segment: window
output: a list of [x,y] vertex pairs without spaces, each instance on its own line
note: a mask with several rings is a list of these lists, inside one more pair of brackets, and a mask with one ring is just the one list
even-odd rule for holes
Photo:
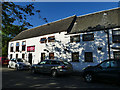
[[112,68],[117,67],[117,62],[115,61],[109,61],[111,62],[111,66]]
[[25,54],[22,54],[22,59],[25,59]]
[[93,53],[91,52],[85,52],[85,62],[93,62]]
[[110,61],[107,61],[100,64],[101,67],[106,68],[110,67]]
[[70,36],[70,40],[71,44],[73,42],[80,42],[80,35],[75,35],[77,36]]
[[115,51],[113,52],[114,56],[114,59],[120,59],[120,51]]
[[19,42],[17,42],[16,45],[16,51],[19,52]]
[[25,51],[26,47],[26,42],[24,40],[22,43],[22,51]]
[[55,42],[55,37],[53,36],[49,37],[48,38],[48,42]]
[[46,36],[45,38],[41,38],[40,41],[40,43],[46,43],[47,41]]
[[72,62],[79,62],[79,52],[74,52],[76,53],[72,53]]
[[45,60],[45,53],[41,53],[41,61]]
[[16,58],[18,58],[18,54],[16,54]]
[[52,63],[50,64],[59,65],[61,64],[57,61],[52,61]]
[[54,53],[49,53],[49,59],[54,59]]
[[10,46],[10,52],[13,52],[13,43],[11,43]]
[[92,33],[90,34],[83,34],[83,41],[93,41],[94,39],[94,34]]
[[39,63],[41,64],[46,64],[47,61],[43,61],[41,62]]
[[115,30],[117,31],[113,31],[113,40],[112,38],[113,42],[114,43],[120,43],[120,30]]

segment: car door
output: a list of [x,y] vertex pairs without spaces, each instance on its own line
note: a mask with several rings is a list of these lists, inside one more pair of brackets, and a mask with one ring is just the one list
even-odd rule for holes
[[108,71],[108,76],[110,79],[114,79],[120,77],[118,76],[119,68],[116,66],[118,66],[117,61],[113,60],[111,60],[110,63],[110,67],[108,68],[109,70],[108,69],[109,73]]
[[51,72],[52,64],[51,65],[52,61],[51,60],[47,60],[45,64],[43,66],[43,70],[44,68],[43,72],[46,73],[50,73]]
[[46,61],[43,61],[39,63],[36,68],[37,71],[43,73],[45,72],[44,67],[44,66],[46,63]]
[[108,78],[108,76],[110,71],[109,67],[110,69],[110,61],[106,61],[98,65],[96,69],[96,73],[97,77],[102,78]]

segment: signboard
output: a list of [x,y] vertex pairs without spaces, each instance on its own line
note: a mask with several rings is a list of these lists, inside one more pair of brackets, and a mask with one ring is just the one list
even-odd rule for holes
[[27,48],[27,52],[34,52],[35,50],[35,46],[28,46]]

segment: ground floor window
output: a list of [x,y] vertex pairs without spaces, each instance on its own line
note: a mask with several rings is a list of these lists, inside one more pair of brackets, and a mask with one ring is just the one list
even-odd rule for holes
[[72,54],[72,62],[79,62],[79,52],[75,52],[73,53]]
[[16,58],[18,58],[18,54],[16,54]]
[[14,58],[13,57],[12,53],[11,55],[10,53],[10,59]]
[[85,62],[93,62],[93,53],[91,52],[85,52],[84,54],[85,58]]
[[120,59],[120,51],[114,51],[113,53],[114,55],[115,60],[116,59]]
[[22,58],[25,59],[25,54],[22,54]]
[[45,60],[45,53],[41,53],[41,61]]
[[49,53],[49,59],[54,59],[54,53]]

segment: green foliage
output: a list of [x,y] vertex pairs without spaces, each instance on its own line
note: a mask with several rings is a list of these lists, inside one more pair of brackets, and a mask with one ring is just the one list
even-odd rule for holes
[[[27,16],[31,16],[35,15],[36,11],[39,15],[40,11],[41,10],[36,10],[35,11],[34,6],[35,5],[31,4],[24,6],[16,5],[15,3],[11,2],[2,2],[2,32],[1,30],[2,38],[2,55],[7,56],[8,43],[10,40],[11,39],[16,36],[16,35],[22,31],[27,29],[27,27],[29,27],[33,26],[32,24],[27,21]],[[19,22],[20,25],[16,25],[14,24],[16,21]],[[46,20],[45,20],[46,22],[48,21]]]

